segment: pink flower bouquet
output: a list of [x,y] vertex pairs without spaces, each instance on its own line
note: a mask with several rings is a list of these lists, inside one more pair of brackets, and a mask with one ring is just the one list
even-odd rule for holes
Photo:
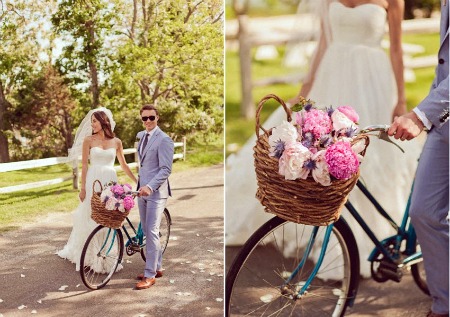
[[135,204],[133,197],[131,193],[132,189],[131,185],[127,184],[122,185],[112,181],[105,185],[103,190],[100,196],[101,201],[105,204],[105,208],[108,210],[118,210],[122,212],[127,212],[133,208]]
[[300,102],[292,108],[292,122],[283,121],[280,125],[272,129],[272,133],[269,137],[270,155],[279,159],[279,174],[283,175],[288,180],[305,179],[310,176],[318,183],[324,186],[330,186],[333,179],[346,180],[358,173],[362,157],[361,153],[365,148],[364,140],[353,142],[359,129],[358,124],[359,116],[351,106],[340,106],[335,109],[331,107],[324,110],[316,109],[313,101],[302,98]]

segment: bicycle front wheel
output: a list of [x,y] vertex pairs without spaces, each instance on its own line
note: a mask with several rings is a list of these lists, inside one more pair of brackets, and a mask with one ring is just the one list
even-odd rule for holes
[[86,287],[95,290],[104,287],[109,281],[119,265],[122,261],[124,245],[122,233],[120,229],[110,229],[99,224],[89,236],[85,243],[81,256],[80,265],[80,273],[82,280]]
[[326,252],[319,270],[306,292],[299,299],[294,296],[304,286],[314,267],[319,256],[326,227],[319,227],[314,245],[306,261],[290,282],[286,284],[287,280],[302,260],[303,255],[314,227],[290,222],[274,217],[257,230],[244,245],[230,268],[226,280],[226,316],[343,316],[347,307],[356,296],[359,274],[359,257],[355,240],[346,222],[342,219],[335,223],[332,230]]

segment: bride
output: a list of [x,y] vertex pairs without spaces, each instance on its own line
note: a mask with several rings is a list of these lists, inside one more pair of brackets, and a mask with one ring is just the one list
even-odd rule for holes
[[[56,253],[62,258],[67,259],[76,264],[76,271],[80,271],[80,259],[82,250],[86,239],[92,231],[97,225],[91,218],[91,209],[90,202],[93,192],[93,182],[98,179],[103,185],[111,181],[117,181],[117,175],[114,168],[114,163],[116,155],[123,171],[136,183],[136,178],[127,164],[124,157],[122,143],[120,139],[116,138],[113,132],[115,125],[111,111],[103,107],[101,107],[90,111],[82,121],[77,131],[73,147],[69,151],[69,157],[75,161],[82,153],[81,189],[79,194],[80,204],[73,213],[73,226],[72,231],[66,244],[63,249]],[[88,160],[90,164],[88,167]]]
[[[329,0],[309,1],[321,19],[322,30],[309,72],[299,94],[315,101],[319,108],[332,106],[350,105],[359,113],[361,127],[373,124],[389,124],[392,118],[406,112],[406,102],[404,92],[403,67],[401,43],[401,21],[403,14],[403,0],[376,0],[372,1],[350,0],[333,1]],[[361,167],[361,179],[370,191],[393,218],[396,222],[401,220],[405,208],[420,150],[418,143],[404,144],[405,156],[393,145],[378,140],[372,139]],[[226,176],[226,245],[242,245],[252,233],[274,215],[265,213],[255,196],[256,190],[256,178],[253,165],[253,148],[256,138],[252,138],[235,156],[228,158]],[[349,199],[372,229],[378,239],[383,238],[396,233],[387,221],[380,216],[358,189],[353,189]],[[370,267],[367,259],[374,246],[365,233],[345,209],[342,214],[350,225],[357,241],[360,254],[361,274],[366,277],[370,277]],[[269,128],[279,125],[286,115],[281,106],[269,118],[263,126]],[[386,21],[389,23],[390,47],[390,61],[381,47]],[[289,102],[294,104],[297,97]]]

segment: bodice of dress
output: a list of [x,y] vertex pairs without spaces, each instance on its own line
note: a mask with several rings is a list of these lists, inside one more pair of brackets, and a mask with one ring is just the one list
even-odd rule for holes
[[116,154],[116,149],[114,148],[103,149],[98,147],[92,147],[90,150],[90,165],[93,166],[106,166],[111,167],[114,165]]
[[338,1],[336,1],[330,4],[329,14],[332,38],[334,43],[364,45],[374,47],[380,47],[381,41],[384,35],[385,31],[386,16],[387,14],[385,9],[378,5],[367,3],[369,4],[363,4],[353,8],[347,7]]

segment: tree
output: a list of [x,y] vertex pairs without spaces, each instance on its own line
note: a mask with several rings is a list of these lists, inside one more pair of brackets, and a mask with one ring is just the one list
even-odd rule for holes
[[[221,129],[223,117],[223,12],[221,1],[206,0],[192,1],[134,1],[133,6],[125,15],[124,20],[128,22],[121,34],[125,37],[124,44],[120,47],[116,60],[118,65],[107,86],[135,90],[127,93],[131,97],[135,114],[142,103],[152,103],[158,106],[161,116],[161,125],[169,126],[172,133],[182,135],[191,134],[197,131],[208,132],[216,132]],[[118,104],[128,103],[123,100],[123,95],[115,97],[109,90],[106,94]]]
[[73,143],[72,130],[72,113],[76,107],[76,103],[63,79],[54,67],[49,64],[40,74],[25,87],[19,90],[14,98],[18,101],[18,105],[15,109],[13,126],[21,130],[22,136],[26,137],[32,140],[27,148],[35,157],[66,156]]
[[[12,119],[11,114],[15,105],[12,95],[23,86],[27,79],[31,74],[39,69],[38,51],[34,48],[38,47],[37,40],[37,30],[41,27],[40,23],[36,21],[39,17],[40,8],[44,3],[36,2],[27,5],[25,0],[18,0],[13,2],[0,1],[0,108],[0,162],[8,162],[10,159],[9,146],[13,139],[13,134],[10,123]],[[51,8],[51,1],[47,1],[46,5]]]
[[105,46],[105,39],[110,33],[113,17],[114,6],[110,5],[108,1],[104,0],[64,0],[58,3],[58,11],[52,16],[51,20],[55,28],[56,33],[62,36],[67,44],[64,48],[62,56],[58,59],[57,64],[59,69],[70,81],[75,88],[82,89],[88,86],[92,95],[91,107],[96,109],[100,104],[100,85],[99,80],[100,74],[107,75],[108,52]]

